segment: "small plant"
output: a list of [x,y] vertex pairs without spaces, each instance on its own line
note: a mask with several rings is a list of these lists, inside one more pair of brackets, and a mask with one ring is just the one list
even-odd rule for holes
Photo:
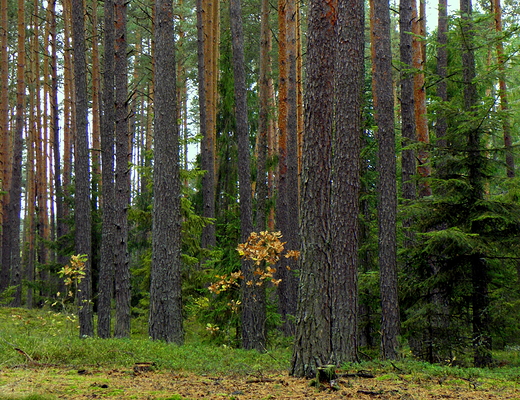
[[81,254],[71,256],[69,263],[62,268],[58,273],[59,276],[64,279],[64,284],[66,288],[65,293],[57,292],[56,294],[57,300],[52,305],[53,307],[60,303],[62,311],[66,311],[67,314],[66,319],[75,325],[77,320],[77,314],[79,309],[78,305],[73,306],[73,311],[70,311],[68,304],[74,301],[75,293],[80,291],[79,286],[85,275],[85,265],[88,259],[87,255]]
[[[239,244],[236,249],[241,258],[250,260],[254,262],[255,268],[252,279],[247,280],[244,284],[249,285],[263,286],[265,282],[270,282],[274,286],[278,286],[282,279],[275,278],[276,270],[275,266],[283,258],[290,258],[297,259],[299,256],[299,252],[295,250],[286,251],[285,246],[286,242],[281,241],[282,236],[281,232],[275,232],[263,231],[261,232],[252,232],[245,243]],[[214,275],[218,280],[212,283],[207,289],[215,295],[231,290],[238,290],[240,283],[244,278],[242,271],[237,271],[229,274],[219,275]],[[225,303],[232,314],[238,315],[241,302],[233,299]],[[214,324],[207,324],[206,330],[213,335],[217,334],[220,330],[219,326]],[[285,268],[290,269],[287,265]]]

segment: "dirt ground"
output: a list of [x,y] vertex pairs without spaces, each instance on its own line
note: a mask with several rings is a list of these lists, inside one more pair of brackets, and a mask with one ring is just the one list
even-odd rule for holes
[[93,367],[84,369],[47,366],[21,367],[0,369],[0,399],[14,398],[29,394],[41,394],[57,399],[168,399],[172,400],[193,399],[233,399],[237,400],[288,399],[367,399],[406,400],[461,399],[467,400],[520,399],[520,384],[468,381],[456,378],[422,378],[396,375],[367,378],[352,376],[339,378],[337,382],[339,389],[333,390],[329,387],[318,388],[310,386],[310,380],[298,379],[281,374],[276,374],[261,376],[223,376],[207,374],[202,376],[180,371],[149,371],[147,366],[140,366],[129,369],[102,370]]

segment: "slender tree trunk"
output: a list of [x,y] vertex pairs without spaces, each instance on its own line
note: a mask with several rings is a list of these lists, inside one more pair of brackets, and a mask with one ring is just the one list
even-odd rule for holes
[[115,226],[114,247],[115,263],[114,268],[115,280],[116,317],[115,337],[128,337],[130,333],[130,282],[129,259],[127,246],[128,240],[128,221],[127,216],[130,197],[130,176],[129,157],[130,153],[129,140],[128,111],[127,102],[128,98],[127,79],[127,56],[126,27],[127,11],[126,0],[115,0],[114,4],[115,24],[115,44],[114,48],[115,60],[115,126],[116,148],[115,193],[115,201],[114,220]]
[[400,323],[399,314],[397,282],[397,269],[396,222],[397,206],[395,149],[393,95],[390,35],[390,28],[389,5],[388,0],[371,0],[371,44],[373,72],[372,83],[378,146],[378,170],[379,174],[378,189],[378,205],[380,285],[382,313],[381,330],[381,336],[382,356],[386,359],[395,359],[398,354],[398,339]]
[[[412,11],[413,15],[412,22],[412,30],[413,34],[412,47],[413,61],[412,66],[416,72],[413,81],[413,86],[415,117],[415,124],[417,135],[417,140],[425,146],[429,143],[429,136],[426,101],[426,92],[424,68],[426,64],[425,41],[425,33],[424,29],[426,16],[419,11],[424,3],[420,0],[412,0]],[[419,196],[428,196],[432,194],[431,188],[425,179],[431,175],[430,158],[428,151],[422,146],[417,153],[418,166],[417,171],[419,175],[424,180],[420,182],[419,189]],[[417,7],[417,1],[421,1],[421,7]]]
[[270,53],[272,49],[272,44],[271,33],[269,24],[270,8],[268,0],[262,0],[261,5],[260,60],[259,83],[259,119],[257,143],[257,181],[256,185],[257,201],[256,228],[260,231],[266,230],[267,224],[268,172],[266,168],[266,164],[268,153],[268,143],[269,131],[272,127],[272,88],[271,67],[271,60]]
[[152,258],[150,296],[149,334],[152,339],[182,344],[183,340],[181,288],[181,222],[180,205],[181,185],[179,173],[179,130],[176,119],[177,110],[174,41],[173,36],[173,9],[171,0],[157,0],[155,4],[155,23],[154,27],[155,49],[155,115],[154,166],[154,197]]
[[[251,174],[248,116],[247,111],[246,84],[244,64],[244,50],[243,45],[244,41],[240,0],[230,0],[229,7],[231,26],[233,62],[236,131],[238,150],[239,192],[241,220],[241,241],[245,242],[253,230],[252,211]],[[254,282],[253,272],[254,268],[252,262],[248,260],[242,260],[242,272],[244,276],[242,287],[242,346],[246,349],[255,349],[259,351],[265,351],[265,320],[266,316],[265,303],[265,290],[263,286],[250,285],[246,282]]]
[[114,180],[114,129],[115,121],[114,78],[115,73],[114,52],[115,31],[114,20],[114,5],[113,0],[105,0],[104,5],[104,66],[103,79],[104,83],[103,96],[103,112],[101,138],[102,184],[102,232],[99,279],[98,289],[99,293],[98,300],[98,336],[102,338],[109,338],[111,334],[111,304],[114,286],[114,208],[115,197]]
[[86,61],[84,8],[82,0],[72,0],[72,29],[74,49],[75,114],[76,118],[75,133],[75,183],[75,254],[87,255],[85,266],[85,275],[79,286],[77,296],[79,311],[80,337],[93,336],[92,288],[91,267],[91,211],[89,158],[88,121],[87,85],[86,78]]
[[[201,168],[206,172],[202,179],[203,201],[203,216],[209,218],[215,218],[216,159],[216,118],[219,45],[219,16],[220,4],[219,0],[199,0],[198,5],[198,11],[199,59],[198,71],[199,81],[199,91],[201,130],[203,137],[201,149]],[[212,222],[204,227],[202,235],[202,246],[206,248],[216,245],[215,226]]]
[[[9,257],[9,263],[11,271],[11,285],[16,286],[15,295],[11,305],[15,307],[21,306],[22,285],[22,269],[20,255],[20,219],[21,203],[22,181],[22,165],[23,137],[25,122],[24,109],[25,111],[25,67],[26,63],[25,40],[25,4],[24,0],[18,0],[18,48],[17,71],[17,93],[15,127],[12,155],[13,155],[10,185],[8,212],[8,222],[9,228],[4,230],[4,234],[9,236],[9,246],[3,248],[3,254]],[[34,40],[38,40],[37,36]]]
[[415,143],[416,139],[414,111],[414,96],[412,64],[413,64],[412,47],[412,20],[413,16],[412,11],[412,0],[401,0],[399,5],[400,43],[401,73],[401,95],[400,99],[401,113],[401,126],[402,144],[403,148],[401,160],[402,170],[402,198],[411,200],[416,197],[416,187],[414,177],[416,173],[416,155],[414,150],[407,147]]
[[[510,178],[515,177],[515,163],[512,145],[512,135],[509,114],[509,106],[507,86],[505,72],[505,59],[502,39],[499,37],[496,43],[496,49],[499,74],[499,86],[500,108],[503,113],[502,118],[502,124],[505,152],[505,156],[507,175]],[[498,36],[502,35],[502,9],[500,0],[492,0],[492,4],[495,17],[495,29]]]
[[[468,177],[471,190],[469,204],[475,205],[484,198],[484,187],[481,164],[481,128],[471,121],[475,118],[478,101],[478,94],[475,81],[476,73],[475,57],[472,36],[473,29],[471,0],[460,0],[461,22],[461,33],[464,39],[462,43],[462,73],[464,88],[463,93],[464,109],[470,122],[467,134]],[[476,367],[486,367],[492,362],[490,325],[491,321],[489,306],[490,302],[488,288],[490,279],[488,267],[485,258],[480,254],[475,254],[470,257],[472,280],[472,311],[474,362]]]
[[[447,84],[446,80],[447,74],[448,60],[447,47],[448,39],[447,35],[448,29],[447,6],[448,8],[447,0],[439,0],[438,9],[437,46],[437,73],[439,81],[437,85],[437,95],[440,100],[444,102],[448,101]],[[446,142],[445,138],[447,130],[447,123],[445,115],[443,115],[442,111],[439,111],[436,119],[435,129],[437,144],[441,149],[446,147]]]
[[[295,2],[291,0],[286,0],[284,4],[283,26],[285,42],[280,48],[280,54],[284,50],[285,54],[281,54],[283,72],[285,76],[280,78],[283,83],[284,94],[280,100],[281,108],[279,119],[280,129],[279,161],[277,219],[277,227],[282,233],[288,249],[299,249],[298,224],[298,151],[297,88],[297,18]],[[279,263],[277,275],[281,281],[278,287],[279,309],[283,323],[282,330],[287,335],[294,335],[294,325],[291,318],[296,312],[298,282],[295,274],[296,264],[295,260],[284,260]]]

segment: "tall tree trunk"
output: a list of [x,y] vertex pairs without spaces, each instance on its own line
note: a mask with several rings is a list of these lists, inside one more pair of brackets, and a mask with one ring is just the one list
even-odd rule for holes
[[103,79],[104,83],[103,96],[103,110],[101,139],[102,183],[102,234],[98,291],[98,336],[102,338],[109,338],[111,334],[111,304],[114,286],[114,205],[115,199],[114,176],[114,128],[115,122],[114,77],[115,73],[114,46],[115,39],[114,12],[114,5],[113,0],[105,0],[104,5],[104,66]]
[[[299,249],[298,224],[298,151],[297,88],[297,19],[296,8],[294,0],[285,0],[284,4],[283,15],[284,20],[283,27],[285,39],[285,44],[280,46],[280,54],[282,50],[286,53],[280,55],[280,65],[283,69],[284,77],[280,77],[284,92],[280,102],[280,114],[279,118],[280,130],[278,189],[277,220],[277,227],[282,233],[288,249]],[[287,335],[294,335],[294,325],[291,318],[296,312],[298,282],[294,271],[296,267],[295,260],[284,260],[279,263],[277,275],[281,281],[278,287],[279,309],[283,323],[282,330]]]
[[[447,38],[448,27],[447,6],[448,8],[447,0],[439,0],[438,9],[437,46],[437,73],[439,81],[437,85],[437,95],[440,100],[444,102],[448,100],[447,85],[446,79],[447,77],[448,57],[447,50],[448,36]],[[440,111],[438,111],[436,120],[435,129],[437,144],[441,149],[446,147],[446,142],[445,138],[447,130],[447,123],[446,116]]]
[[115,192],[115,200],[114,221],[115,225],[114,238],[114,252],[115,258],[114,262],[115,284],[116,314],[115,337],[128,337],[130,333],[130,282],[129,259],[127,246],[128,240],[128,221],[127,216],[130,198],[129,135],[128,117],[127,60],[126,23],[127,13],[126,0],[115,0],[114,4],[115,24],[115,44],[114,48],[115,60],[115,127],[116,149]]
[[[8,52],[4,49],[8,49],[8,28],[9,24],[8,13],[8,0],[0,0],[0,47],[3,51],[0,51],[0,182],[2,182],[1,190],[5,191],[7,188],[4,184],[4,173],[7,162],[10,132],[9,121],[9,76],[8,72],[9,66],[9,57]],[[9,273],[8,266],[3,264],[0,268],[0,292],[4,290],[9,284]],[[0,226],[3,226],[5,196],[0,196]],[[0,245],[0,261],[2,258],[2,250]],[[0,243],[2,243],[2,232],[0,232]]]
[[87,88],[86,75],[87,75],[86,62],[84,9],[82,0],[72,0],[72,30],[74,51],[75,113],[76,118],[75,131],[75,158],[74,162],[75,172],[75,250],[76,254],[86,255],[85,274],[79,286],[77,296],[79,311],[80,337],[94,336],[93,324],[92,300],[91,241],[91,212],[90,189],[88,123],[87,119],[88,115]]
[[180,204],[181,186],[179,172],[179,130],[176,119],[177,110],[174,41],[173,36],[173,9],[171,0],[157,0],[155,4],[155,22],[154,26],[155,50],[155,107],[154,182],[153,234],[150,297],[149,333],[152,339],[182,344],[183,340],[181,288],[181,221]]
[[[244,50],[243,45],[244,41],[240,0],[231,0],[229,6],[232,41],[232,57],[234,80],[235,114],[236,120],[236,131],[238,150],[238,164],[240,209],[241,219],[241,241],[245,242],[253,230],[252,209],[250,153],[246,90],[246,81],[244,63]],[[242,272],[244,276],[242,287],[242,346],[246,349],[254,349],[264,352],[266,339],[265,324],[266,313],[265,304],[265,287],[247,284],[247,282],[254,282],[253,273],[254,268],[252,262],[248,260],[242,260]]]
[[499,36],[503,34],[502,29],[502,9],[500,0],[492,0],[492,4],[495,17],[495,28],[496,32],[499,37],[496,43],[496,48],[499,77],[499,86],[500,108],[503,113],[502,118],[502,124],[507,174],[509,178],[515,177],[515,163],[512,145],[512,135],[509,114],[509,107],[507,87],[505,72],[505,59],[502,38]]
[[330,234],[331,212],[331,186],[332,170],[331,161],[333,121],[335,29],[337,1],[312,0],[309,5],[307,42],[307,78],[305,96],[305,124],[302,160],[301,195],[300,199],[301,213],[300,233],[301,237],[301,254],[299,263],[300,279],[296,321],[295,341],[291,365],[291,375],[313,377],[317,368],[328,363],[333,350],[331,346],[332,311],[329,303],[332,295],[331,268],[331,239]]
[[[429,137],[427,113],[426,100],[426,92],[424,68],[426,64],[425,41],[425,22],[426,16],[420,11],[423,7],[424,2],[420,0],[412,0],[412,30],[413,34],[412,47],[413,61],[412,66],[415,71],[413,82],[413,92],[415,115],[415,124],[417,135],[417,140],[425,146],[429,143]],[[419,175],[424,180],[420,182],[419,189],[419,196],[428,196],[432,194],[431,188],[425,179],[431,175],[430,158],[428,151],[424,147],[420,147],[417,153],[418,166],[417,171]],[[419,8],[416,1],[420,1],[420,6]]]
[[[198,31],[199,61],[198,66],[201,133],[203,137],[201,149],[201,169],[206,171],[202,181],[203,205],[203,216],[209,218],[215,218],[216,159],[216,122],[219,40],[219,25],[220,4],[219,0],[200,0],[198,4]],[[212,222],[204,227],[202,235],[202,247],[207,248],[216,245],[215,226]]]
[[357,361],[358,333],[358,290],[357,283],[358,267],[359,225],[358,220],[360,211],[359,196],[361,183],[360,176],[360,148],[362,129],[362,92],[364,85],[364,23],[364,0],[339,0],[338,4],[337,37],[334,85],[335,95],[335,134],[333,147],[332,212],[331,234],[332,252],[333,310],[332,329],[333,362],[337,365]]
[[[9,235],[9,243],[7,247],[4,246],[2,254],[9,257],[9,264],[11,271],[11,280],[10,284],[16,287],[15,295],[11,305],[15,307],[21,306],[22,282],[22,269],[20,255],[20,219],[21,203],[22,181],[22,165],[23,137],[25,122],[24,109],[25,111],[25,67],[26,63],[25,40],[25,0],[18,0],[18,48],[17,71],[17,92],[16,109],[15,128],[13,140],[11,180],[10,181],[8,216],[8,229],[5,229],[6,225],[4,223],[4,235]],[[37,37],[32,40],[38,41]]]
[[257,204],[256,225],[257,231],[264,231],[267,226],[267,209],[268,189],[266,163],[268,152],[268,142],[269,130],[272,126],[271,121],[273,117],[271,111],[272,87],[270,50],[272,50],[272,46],[271,33],[269,25],[270,6],[268,0],[262,0],[261,7],[260,57],[259,76],[259,115],[258,128],[257,147],[256,151],[257,157],[257,180],[256,184]]
[[[401,158],[402,172],[402,195],[404,199],[414,200],[416,196],[416,187],[414,177],[416,173],[416,155],[414,150],[406,147],[414,144],[416,140],[414,109],[414,94],[412,65],[413,61],[412,50],[412,20],[413,16],[412,11],[412,0],[401,0],[399,7],[400,41],[401,81],[401,95],[400,99],[401,113],[401,127],[402,143],[403,149]],[[404,225],[410,226],[409,222]]]
[[[478,94],[475,81],[476,73],[475,57],[472,36],[473,32],[472,9],[471,0],[460,0],[461,22],[461,33],[464,39],[462,43],[462,73],[464,88],[463,92],[464,110],[467,114],[469,125],[466,133],[467,137],[468,176],[471,189],[469,204],[474,205],[484,198],[484,187],[481,162],[481,127],[475,125],[476,108],[478,104]],[[491,349],[490,318],[488,286],[490,279],[487,263],[482,254],[475,254],[470,257],[472,280],[472,312],[474,359],[475,366],[480,367],[488,366],[492,362]]]
[[400,325],[398,301],[396,255],[397,250],[396,239],[396,222],[397,206],[395,149],[393,95],[391,55],[389,6],[388,0],[371,0],[371,43],[373,76],[372,83],[378,146],[378,170],[379,174],[378,189],[378,216],[379,232],[378,236],[379,252],[381,307],[381,338],[382,356],[386,359],[395,359],[398,354],[398,337]]

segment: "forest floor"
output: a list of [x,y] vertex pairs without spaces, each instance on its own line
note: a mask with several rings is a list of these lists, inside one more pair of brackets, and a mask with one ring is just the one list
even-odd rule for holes
[[16,367],[3,367],[0,371],[0,399],[143,399],[172,400],[195,399],[232,399],[239,400],[252,399],[256,400],[269,399],[384,399],[388,400],[477,399],[520,399],[520,383],[505,380],[476,378],[471,379],[446,376],[441,378],[393,373],[370,377],[344,376],[337,380],[337,391],[323,385],[321,389],[310,386],[310,380],[293,378],[286,374],[274,373],[267,375],[228,375],[220,373],[196,374],[192,372],[155,370],[151,367],[137,365],[133,368],[103,369],[92,367],[83,368],[46,365],[21,365]]

